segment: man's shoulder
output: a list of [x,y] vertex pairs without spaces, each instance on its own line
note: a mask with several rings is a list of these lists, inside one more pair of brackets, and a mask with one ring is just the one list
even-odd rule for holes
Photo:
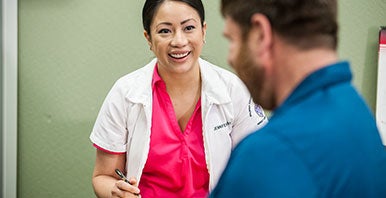
[[270,125],[273,124],[269,122],[268,124],[261,129],[249,135],[241,141],[239,145],[237,146],[236,150],[240,150],[240,152],[246,153],[251,152],[257,155],[269,155],[269,153],[273,152],[277,152],[280,147],[287,147],[288,142],[284,141],[284,139],[281,133],[273,127]]

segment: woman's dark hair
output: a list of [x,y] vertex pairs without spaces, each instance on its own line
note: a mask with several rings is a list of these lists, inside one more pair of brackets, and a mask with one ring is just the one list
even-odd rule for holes
[[221,11],[224,16],[229,16],[240,25],[244,38],[251,28],[251,16],[256,13],[264,14],[270,21],[273,30],[289,42],[301,48],[306,49],[318,46],[324,46],[335,49],[337,45],[337,34],[338,30],[337,19],[337,0],[221,0]]
[[161,4],[167,1],[176,1],[185,3],[195,9],[199,15],[201,20],[201,25],[203,25],[205,20],[205,12],[204,7],[201,0],[146,0],[142,12],[143,29],[151,36],[150,33],[150,27],[153,20],[155,14]]

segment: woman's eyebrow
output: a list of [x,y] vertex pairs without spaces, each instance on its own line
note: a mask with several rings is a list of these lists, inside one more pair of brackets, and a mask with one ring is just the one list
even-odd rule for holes
[[190,18],[188,19],[187,19],[181,22],[180,24],[183,25],[183,24],[188,22],[192,20],[196,22],[197,22],[194,18]]
[[[172,25],[172,23],[170,22],[161,22],[157,24],[156,27],[157,27],[161,25],[173,26]],[[185,20],[180,23],[182,25],[190,21],[194,21],[197,22],[194,18],[190,18]]]

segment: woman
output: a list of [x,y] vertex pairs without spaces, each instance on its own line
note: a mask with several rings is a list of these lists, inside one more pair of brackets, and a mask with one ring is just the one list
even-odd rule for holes
[[[93,176],[93,186],[97,197],[134,197],[140,193],[142,197],[206,197],[219,178],[226,164],[232,148],[246,135],[263,126],[267,120],[261,108],[253,103],[245,87],[234,74],[211,64],[199,58],[203,46],[205,42],[206,26],[204,19],[204,9],[201,0],[146,0],[143,10],[144,35],[156,58],[144,67],[119,79],[110,91],[103,104],[90,137],[97,150],[96,161]],[[115,169],[124,170],[129,178],[127,183],[123,181],[114,173]]]

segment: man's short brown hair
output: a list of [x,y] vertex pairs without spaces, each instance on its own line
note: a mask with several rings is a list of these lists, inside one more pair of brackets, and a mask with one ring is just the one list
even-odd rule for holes
[[326,47],[332,49],[336,49],[337,45],[337,35],[338,31],[337,16],[337,4],[336,0],[221,0],[221,11],[224,16],[229,16],[241,26],[243,36],[246,36],[250,29],[251,25],[251,16],[256,13],[260,13],[266,16],[270,21],[273,31],[279,35],[289,43],[303,49],[308,49],[316,47]]

